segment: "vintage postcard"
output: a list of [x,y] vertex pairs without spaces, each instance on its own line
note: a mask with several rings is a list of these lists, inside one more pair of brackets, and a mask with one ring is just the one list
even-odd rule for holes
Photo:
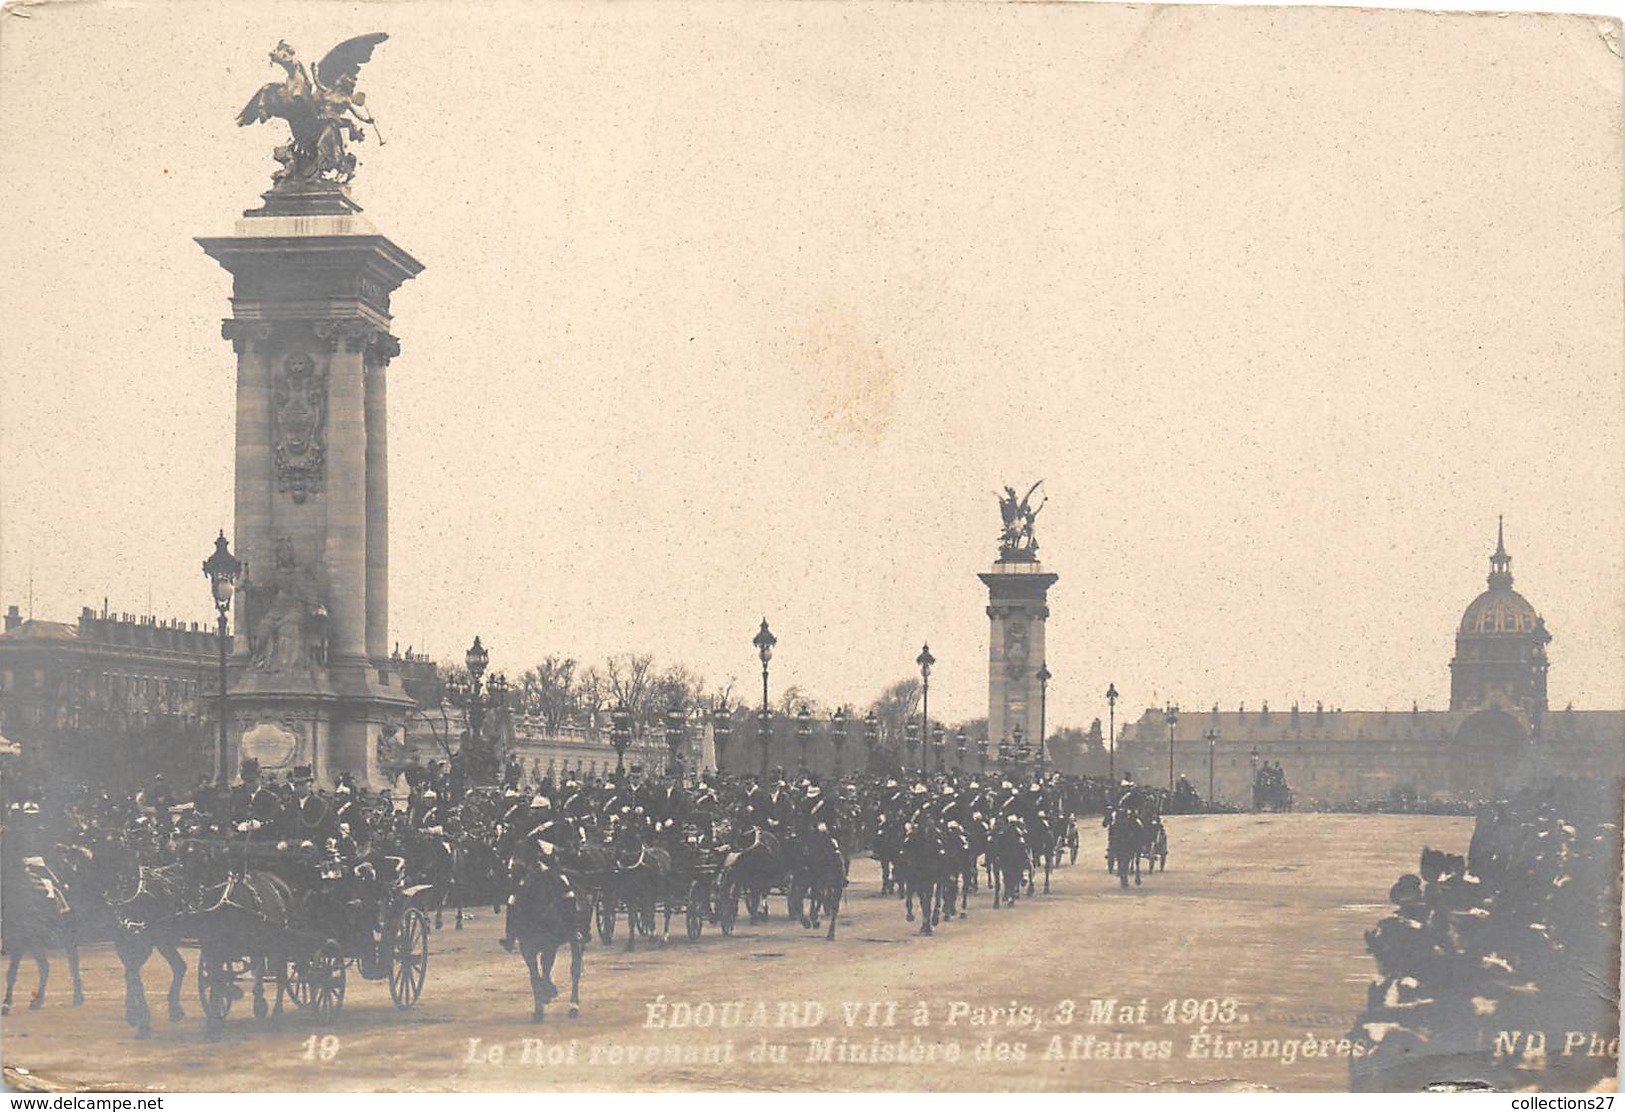
[[1625,771],[1625,454],[1620,23],[1592,16],[1002,2],[128,3],[15,4],[0,14],[0,225],[11,280],[0,286],[0,752],[4,1082],[20,1090],[179,1091],[1614,1091],[1619,1062],[1621,778]]

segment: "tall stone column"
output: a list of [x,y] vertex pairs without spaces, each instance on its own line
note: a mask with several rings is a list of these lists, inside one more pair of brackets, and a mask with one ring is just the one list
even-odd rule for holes
[[381,665],[390,658],[388,619],[388,469],[386,406],[386,369],[392,350],[371,348],[364,366],[367,437],[366,461],[365,584],[367,604],[365,619],[365,651],[370,660]]
[[1046,661],[1045,624],[1048,617],[1047,591],[1060,577],[1044,571],[1036,560],[1002,559],[979,577],[989,590],[988,616],[990,620],[988,733],[991,752],[1004,740],[1013,740],[1018,724],[1025,739],[1036,749],[1041,741],[1040,694],[1037,672]]
[[230,693],[238,751],[275,770],[309,763],[319,778],[345,773],[378,787],[375,749],[379,731],[401,722],[412,703],[388,667],[387,422],[383,377],[400,344],[390,333],[390,294],[423,268],[366,220],[342,186],[269,192],[264,207],[245,214],[232,235],[197,240],[233,277],[232,316],[223,326],[238,358],[235,549],[250,565],[235,603],[238,643]]

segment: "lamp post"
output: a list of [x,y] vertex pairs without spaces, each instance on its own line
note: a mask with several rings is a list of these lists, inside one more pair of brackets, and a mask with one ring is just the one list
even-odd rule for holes
[[222,529],[215,543],[215,551],[202,565],[203,574],[209,579],[217,616],[217,638],[219,651],[218,672],[218,722],[216,764],[216,785],[223,788],[230,784],[228,741],[227,651],[228,629],[228,616],[237,578],[244,566],[229,550],[229,545]]
[[1046,712],[1047,694],[1047,685],[1052,676],[1047,667],[1047,663],[1042,662],[1036,676],[1040,686],[1040,729],[1037,750],[1038,774],[1040,779],[1043,778],[1045,767]]
[[1109,707],[1109,782],[1115,786],[1115,704],[1119,696],[1114,684],[1110,682],[1106,694]]
[[722,754],[732,735],[732,711],[727,705],[725,697],[714,708],[712,717],[713,735],[715,743],[715,758],[719,770],[722,763]]
[[989,748],[989,741],[987,737],[983,736],[978,738],[975,744],[977,749],[979,764],[979,773],[985,775]]
[[832,714],[831,723],[831,739],[834,750],[834,771],[837,778],[842,777],[844,770],[844,748],[847,741],[850,718],[847,708],[843,705]]
[[1259,811],[1258,798],[1258,771],[1260,759],[1260,752],[1255,744],[1251,750],[1249,759],[1250,767],[1251,793],[1251,805],[1254,812]]
[[[931,669],[935,661],[926,643],[916,660],[921,672],[922,680],[922,700],[923,736],[928,738],[931,730],[929,711],[929,681]],[[922,752],[922,772],[928,772],[928,761]]]
[[936,756],[939,774],[946,772],[946,731],[943,723],[939,722],[931,728],[931,744]]
[[905,722],[905,741],[909,762],[910,769],[918,768],[915,757],[916,751],[920,743],[920,725],[917,717],[911,716]]
[[757,648],[762,668],[762,702],[759,717],[759,740],[761,747],[760,775],[765,779],[769,769],[769,752],[772,735],[772,724],[768,696],[769,664],[776,641],[764,617],[752,643]]
[[1209,747],[1209,773],[1208,812],[1213,811],[1214,793],[1214,776],[1216,745],[1220,735],[1215,729],[1210,728],[1204,735]]
[[1179,714],[1177,705],[1169,703],[1165,711],[1165,720],[1168,726],[1169,736],[1169,792],[1172,793],[1174,786],[1174,733]]
[[624,781],[624,755],[631,742],[633,717],[632,713],[622,701],[614,709],[611,714],[611,722],[610,739],[617,756],[617,783]]
[[665,715],[665,738],[669,751],[667,774],[670,779],[680,784],[683,778],[683,762],[681,750],[686,739],[686,715],[681,705],[675,701],[668,709]]
[[809,707],[803,703],[796,716],[796,733],[800,751],[800,771],[804,774],[809,770],[808,761],[808,751],[813,732],[813,716]]
[[964,728],[960,727],[955,732],[955,748],[959,769],[964,771],[968,750],[968,737]]
[[864,732],[865,740],[869,753],[869,760],[873,761],[878,748],[880,735],[880,722],[876,711],[871,707],[864,719]]

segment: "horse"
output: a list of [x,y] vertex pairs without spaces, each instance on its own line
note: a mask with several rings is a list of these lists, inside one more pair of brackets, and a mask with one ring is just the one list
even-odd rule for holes
[[991,880],[994,909],[1013,905],[1020,896],[1031,861],[1025,825],[1018,815],[996,816],[991,825],[987,862]]
[[30,1011],[43,1005],[49,978],[48,949],[59,946],[66,952],[72,984],[72,1002],[76,1007],[84,1002],[78,955],[78,922],[60,883],[45,867],[42,858],[24,858],[8,865],[0,876],[0,903],[6,911],[0,926],[10,958],[7,968],[4,999],[0,1006],[0,1015],[9,1015],[19,966],[24,955],[33,957],[38,973],[37,987],[29,1002]]
[[974,812],[963,825],[956,822],[952,825],[958,829],[964,846],[956,855],[956,885],[958,896],[958,914],[961,919],[968,915],[970,894],[980,888],[980,873],[979,864],[990,851],[990,829],[987,821],[980,812]]
[[1166,828],[1161,816],[1149,819],[1140,853],[1146,864],[1147,871],[1154,874],[1159,870],[1165,872],[1168,853],[1168,844]]
[[742,848],[727,855],[716,882],[717,901],[720,906],[735,908],[743,897],[752,924],[767,918],[765,900],[772,888],[785,882],[786,876],[786,860],[781,842],[773,833],[754,827]]
[[1137,813],[1128,807],[1116,807],[1107,812],[1101,824],[1108,829],[1107,846],[1108,869],[1119,877],[1120,887],[1127,888],[1130,869],[1133,873],[1135,885],[1141,885],[1140,858],[1141,848],[1145,841],[1146,833],[1145,823]]
[[[628,916],[627,953],[635,950],[635,938],[640,931],[649,937],[656,934],[655,917],[658,900],[665,890],[672,873],[671,855],[666,849],[648,844],[628,826],[615,847],[616,861],[612,890],[626,906]],[[659,940],[663,943],[667,940],[663,934]]]
[[585,892],[575,888],[566,874],[537,860],[514,862],[512,869],[512,894],[508,907],[508,936],[516,942],[526,964],[533,996],[532,1023],[544,1022],[546,1005],[560,994],[551,976],[559,947],[568,943],[571,955],[571,990],[568,1016],[577,1019],[580,1009],[579,985],[583,968],[585,942],[590,930],[591,906]]
[[291,889],[282,878],[270,872],[244,869],[230,871],[224,881],[205,887],[198,910],[179,918],[177,928],[199,941],[198,969],[200,990],[205,1002],[207,1032],[210,1039],[220,1039],[230,1002],[241,995],[229,965],[244,957],[252,966],[255,1017],[265,1019],[268,1010],[264,993],[265,978],[274,977],[278,986],[272,1018],[280,1019],[287,982],[286,936],[294,903]]
[[793,864],[790,875],[790,913],[806,929],[817,929],[822,913],[828,917],[827,940],[834,940],[838,912],[846,879],[847,861],[836,838],[823,830],[815,830],[795,837],[790,842],[790,854]]
[[186,1017],[179,999],[187,967],[178,947],[181,939],[177,919],[187,911],[188,886],[183,865],[179,862],[156,866],[138,865],[134,889],[126,896],[106,899],[117,927],[113,943],[125,974],[125,1023],[136,1028],[139,1039],[151,1035],[151,1017],[141,976],[142,968],[155,949],[166,960],[173,976],[167,993],[169,1021],[178,1022]]
[[932,935],[934,926],[940,923],[940,892],[949,867],[949,850],[942,833],[928,810],[922,810],[919,816],[905,828],[897,869],[904,893],[906,921],[914,922],[914,903],[917,898],[920,906],[922,925],[919,934]]
[[904,824],[899,816],[883,811],[877,815],[872,854],[880,864],[881,878],[881,894],[891,895],[897,887],[897,865],[901,850]]

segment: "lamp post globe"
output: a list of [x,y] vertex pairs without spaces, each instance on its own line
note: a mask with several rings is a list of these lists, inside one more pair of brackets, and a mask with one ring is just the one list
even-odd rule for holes
[[926,737],[930,735],[929,690],[930,672],[936,661],[929,648],[929,644],[923,644],[921,653],[916,657],[916,663],[920,669],[922,681],[922,715],[924,722],[923,730]]
[[831,717],[831,741],[834,748],[834,773],[839,778],[844,772],[844,750],[848,737],[850,718],[847,708],[843,705],[837,708]]
[[758,722],[761,753],[760,773],[764,781],[768,773],[770,748],[772,735],[772,724],[768,693],[769,665],[777,639],[770,629],[765,616],[752,642],[757,650],[762,670],[762,696]]
[[210,582],[211,594],[217,613],[218,673],[218,724],[215,761],[216,769],[215,784],[223,788],[229,785],[231,773],[229,762],[228,731],[228,617],[237,579],[244,566],[229,550],[229,545],[222,528],[215,543],[214,551],[202,565],[203,574]]
[[1114,683],[1109,683],[1106,696],[1109,706],[1109,769],[1108,782],[1115,786],[1115,705],[1119,695]]
[[733,729],[732,712],[724,698],[717,703],[712,714],[712,723],[716,764],[721,767],[723,753],[730,742]]
[[633,714],[622,701],[611,711],[611,722],[610,741],[616,753],[617,761],[616,771],[618,782],[624,783],[624,756],[632,738]]
[[969,745],[968,737],[964,728],[960,726],[955,733],[955,750],[959,768],[964,771]]

